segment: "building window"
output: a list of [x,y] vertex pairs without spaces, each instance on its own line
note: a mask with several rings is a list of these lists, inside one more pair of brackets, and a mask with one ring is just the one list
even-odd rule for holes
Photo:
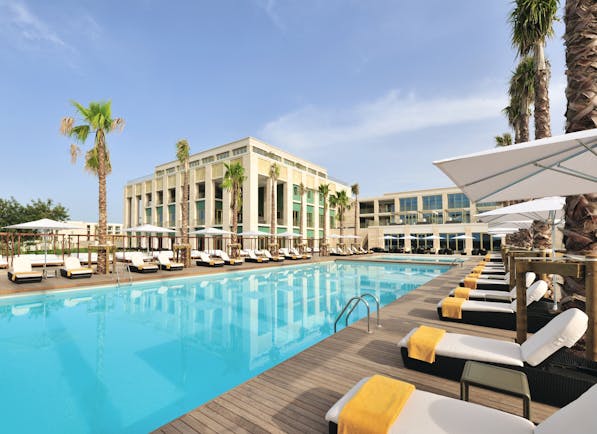
[[223,191],[221,183],[214,182],[214,193],[215,199],[223,199]]
[[466,210],[467,211],[449,211],[447,214],[447,223],[470,223],[470,211]]
[[205,182],[198,182],[200,183],[196,183],[196,198],[199,199],[204,199],[205,197]]
[[301,200],[300,193],[300,189],[299,185],[294,184],[293,187],[293,200],[295,201],[299,201]]
[[175,209],[175,205],[169,205],[168,208],[168,220],[169,226],[176,226],[176,220]]
[[317,175],[317,171],[313,169],[309,168],[308,171],[310,173],[314,175]]
[[399,199],[400,211],[417,211],[418,207],[417,201],[417,197],[404,197],[406,198],[401,198]]
[[214,157],[212,156],[208,156],[210,157],[206,157],[202,158],[202,162],[203,164],[207,164],[212,162],[214,161]]
[[247,152],[247,146],[242,146],[244,147],[240,147],[235,149],[234,148],[232,152],[234,156],[244,154]]
[[379,201],[379,212],[382,213],[391,213],[395,212],[395,205],[393,200],[389,201]]
[[360,214],[370,214],[374,213],[374,203],[372,202],[359,202],[359,206]]
[[442,209],[442,196],[440,195],[431,195],[429,196],[423,196],[423,210],[433,210]]
[[259,223],[265,223],[265,187],[258,187],[258,219]]
[[228,152],[230,151],[227,151],[217,154],[217,160],[222,160],[228,158],[230,153]]
[[327,178],[327,174],[326,174],[322,172],[319,172],[317,173],[319,177],[326,179]]
[[312,206],[307,206],[307,211],[306,218],[307,222],[306,223],[307,227],[314,227],[314,207]]
[[145,198],[145,207],[152,207],[152,193],[146,193]]
[[382,226],[386,226],[390,225],[390,216],[380,216],[379,219],[379,225]]
[[175,203],[176,201],[176,188],[172,188],[168,189],[168,203]]
[[426,224],[439,224],[443,223],[443,213],[441,212],[429,212],[427,213],[423,213],[422,215],[423,221],[422,219],[421,223]]
[[312,204],[314,203],[314,198],[315,194],[314,190],[309,190],[311,189],[307,190],[307,203]]
[[470,206],[470,202],[468,198],[462,193],[457,193],[453,194],[449,194],[447,195],[448,201],[448,208],[450,209],[463,208],[469,208]]
[[163,205],[164,200],[163,195],[164,197],[163,191],[157,191],[157,205]]
[[323,208],[319,208],[319,227],[322,228],[324,227],[325,220],[324,215],[324,210]]
[[366,228],[373,225],[374,223],[374,218],[372,217],[360,217],[360,227],[362,228]]
[[197,167],[201,165],[201,161],[199,160],[194,160],[189,163],[189,167],[192,168],[193,168]]
[[221,200],[216,200],[214,204],[215,205],[214,216],[214,224],[216,225],[220,225],[222,224],[223,216],[223,205]]
[[176,167],[173,167],[166,169],[166,174],[172,174],[176,171]]
[[205,225],[205,200],[201,200],[196,202],[196,212],[197,218],[196,225],[194,226],[198,226]]

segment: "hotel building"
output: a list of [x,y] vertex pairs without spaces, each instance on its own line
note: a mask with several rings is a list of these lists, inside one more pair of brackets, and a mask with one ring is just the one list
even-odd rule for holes
[[[469,254],[474,247],[489,250],[499,250],[502,238],[489,236],[487,224],[476,222],[475,215],[498,207],[498,203],[473,203],[456,187],[390,193],[371,198],[359,198],[359,234],[367,240],[368,247],[403,248],[414,252],[417,247],[438,249],[448,247],[455,251],[464,250]],[[354,211],[348,211],[347,225],[354,227]],[[385,239],[386,235],[397,236],[396,241]],[[474,238],[456,240],[455,237],[462,235]],[[436,239],[423,239],[434,235]],[[404,236],[408,239],[399,239]]]
[[[240,162],[244,168],[246,179],[242,187],[242,208],[239,214],[239,231],[251,231],[270,232],[271,192],[270,167],[276,162],[281,170],[276,185],[277,233],[289,231],[298,234],[300,225],[299,217],[303,219],[303,238],[316,239],[322,238],[324,223],[330,228],[335,227],[335,211],[329,208],[328,217],[324,218],[323,198],[319,194],[318,189],[321,184],[329,184],[330,195],[343,189],[350,193],[350,186],[329,177],[326,169],[254,138],[249,137],[234,142],[200,152],[190,156],[189,191],[189,226],[191,230],[212,227],[230,230],[231,217],[230,192],[222,187],[225,170],[224,163]],[[124,188],[124,228],[132,227],[142,224],[151,224],[181,230],[181,207],[183,174],[180,163],[176,160],[156,166],[152,174],[128,182]],[[299,187],[302,182],[306,189],[301,207],[301,199]]]

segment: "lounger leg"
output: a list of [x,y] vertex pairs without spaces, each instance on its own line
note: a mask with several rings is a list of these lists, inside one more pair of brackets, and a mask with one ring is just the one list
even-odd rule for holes
[[460,399],[465,401],[469,401],[469,383],[465,381],[461,381],[460,384]]

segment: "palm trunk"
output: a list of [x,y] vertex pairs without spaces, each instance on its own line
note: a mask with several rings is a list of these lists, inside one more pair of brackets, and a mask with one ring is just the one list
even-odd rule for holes
[[[189,172],[188,174],[189,166],[188,160],[184,163],[183,186],[182,204],[181,208],[182,220],[181,226],[182,234],[182,244],[189,245],[188,215],[189,199]],[[190,256],[187,255],[187,250],[183,248],[182,253],[182,259],[185,267],[189,267],[191,265]]]
[[342,207],[338,207],[337,209],[338,213],[338,218],[340,234],[341,238],[343,235],[343,214],[344,212]]
[[107,274],[106,263],[106,254],[105,247],[107,240],[107,209],[106,186],[106,160],[105,137],[104,133],[101,129],[96,132],[96,144],[98,151],[98,179],[99,183],[98,202],[99,213],[98,230],[98,242],[101,247],[98,251],[98,257],[97,270],[98,274]]
[[323,235],[323,249],[320,248],[320,250],[323,250],[323,255],[327,255],[327,234],[328,214],[328,208],[327,197],[324,196],[324,214]]
[[[597,3],[593,0],[566,0],[564,21],[567,28],[564,36],[566,48],[567,80],[566,96],[567,100],[566,121],[566,133],[596,128],[597,124],[597,37]],[[597,193],[566,197],[564,241],[567,252],[597,255]],[[597,319],[592,315],[593,309],[589,309],[589,325],[586,341],[586,357],[597,361],[597,330],[595,326]],[[566,279],[565,288],[566,292],[578,292],[582,284],[571,279]],[[592,299],[596,294],[591,294]]]
[[528,108],[523,106],[522,111],[523,109],[524,113],[520,115],[518,123],[518,130],[517,143],[528,142],[529,140],[529,121]]
[[551,225],[545,222],[536,220],[532,222],[531,230],[533,241],[533,249],[548,250],[552,248],[551,229]]
[[536,68],[534,82],[534,111],[535,133],[535,139],[539,139],[551,136],[550,119],[550,107],[548,91],[549,71],[545,60],[543,43],[542,42],[535,45],[535,66]]
[[231,253],[234,258],[238,257],[238,249],[236,245],[238,241],[237,235],[238,229],[238,196],[239,194],[238,190],[239,188],[235,181],[233,186],[232,193],[231,203],[232,219],[232,228],[231,243],[234,245],[232,249]]
[[271,206],[270,227],[270,231],[272,235],[271,237],[270,248],[272,254],[277,254],[276,249],[274,245],[276,242],[276,217],[277,219],[276,212],[276,181],[272,177],[271,184]]
[[304,194],[305,193],[301,194],[301,203],[299,226],[299,230],[300,236],[299,241],[300,239],[300,244],[299,249],[300,253],[303,253],[303,239],[304,225],[303,220],[304,198]]
[[[355,222],[353,223],[355,224],[354,229],[354,233],[355,237],[358,236],[359,225],[358,214],[359,203],[358,200],[358,195],[355,195],[354,214],[354,218]],[[356,242],[356,237],[355,239],[355,244]]]

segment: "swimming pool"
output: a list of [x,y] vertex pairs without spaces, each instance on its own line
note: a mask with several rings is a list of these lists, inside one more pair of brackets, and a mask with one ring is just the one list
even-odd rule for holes
[[0,299],[0,398],[2,432],[91,433],[147,432],[162,425],[303,350],[330,335],[336,315],[350,297],[359,292],[372,292],[387,304],[447,270],[447,266],[338,261],[141,283],[130,287],[93,289]]
[[376,259],[388,260],[404,262],[420,262],[427,263],[450,264],[459,264],[465,261],[467,259],[456,257],[443,257],[432,255],[412,255],[397,254],[393,255],[376,256]]

